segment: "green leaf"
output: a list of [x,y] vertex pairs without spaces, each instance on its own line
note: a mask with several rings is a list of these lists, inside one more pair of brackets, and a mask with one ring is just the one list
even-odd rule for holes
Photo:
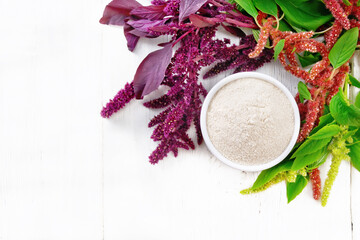
[[235,2],[241,6],[246,12],[254,18],[255,18],[255,20],[258,15],[258,11],[256,9],[252,0],[235,0]]
[[330,103],[330,112],[331,114],[338,123],[342,125],[347,125],[351,126],[360,127],[360,109],[354,105],[350,104],[348,100],[344,95],[341,89],[340,89],[338,93],[333,97]]
[[262,171],[256,180],[251,188],[253,190],[257,189],[261,187],[265,184],[270,181],[278,174],[282,172],[290,170],[293,163],[293,162],[288,160],[284,160],[284,161],[277,165],[269,169]]
[[324,151],[322,156],[315,162],[311,164],[310,163],[307,167],[307,170],[311,170],[317,168],[322,165],[326,161],[329,154],[329,151]]
[[273,16],[277,17],[278,13],[277,5],[276,4],[274,0],[253,0],[254,3],[256,8],[263,12]]
[[253,35],[255,40],[257,41],[255,42],[258,42],[260,35],[260,30],[254,30],[253,28],[252,33]]
[[323,114],[325,115],[330,113],[329,106],[327,105],[324,106],[324,110]]
[[300,146],[291,157],[291,158],[295,158],[300,156],[304,156],[309,154],[314,153],[322,149],[326,146],[328,145],[332,138],[330,137],[328,138],[327,138],[316,140],[308,139],[301,145]]
[[353,5],[348,1],[350,0],[343,0],[343,3],[348,6],[349,6]]
[[360,4],[360,0],[358,0],[357,5],[359,8]]
[[322,59],[321,54],[317,53],[304,52],[303,56],[297,53],[298,58],[301,65],[304,68],[313,64],[321,60]]
[[343,136],[343,140],[344,138],[345,140],[349,138],[350,137],[354,136],[357,132],[359,129],[360,128],[356,128],[352,130],[348,129],[350,130]]
[[359,108],[360,108],[360,92],[359,92],[356,97],[355,102],[355,106]]
[[329,55],[329,59],[332,65],[335,69],[338,68],[348,61],[352,56],[355,51],[357,44],[359,32],[359,29],[356,27],[345,32],[337,41],[333,47],[330,51]]
[[350,150],[349,155],[350,156],[352,165],[359,171],[360,171],[360,142],[349,147]]
[[276,2],[281,8],[285,15],[286,20],[294,27],[302,28],[308,30],[316,30],[317,28],[331,20],[333,18],[330,12],[326,8],[324,4],[319,0],[276,0]]
[[276,61],[278,57],[278,56],[283,49],[284,48],[285,40],[286,39],[281,39],[276,45],[274,48],[274,60]]
[[234,4],[235,4],[237,9],[240,11],[244,10],[243,9],[240,5],[236,3],[236,0],[229,0],[229,3]]
[[298,89],[299,95],[301,99],[306,99],[311,100],[311,94],[308,89],[306,85],[303,82],[299,81],[298,85]]
[[298,33],[302,32],[306,32],[308,30],[301,28],[297,27],[292,25],[292,28]]
[[315,140],[331,137],[332,137],[339,133],[341,130],[341,128],[337,125],[328,125],[322,128],[317,132],[308,138],[312,139],[316,139]]
[[320,130],[320,129],[329,124],[333,122],[334,120],[334,119],[330,113],[327,114],[322,116],[318,119],[320,120],[318,126],[313,129],[310,134],[310,136],[314,134]]
[[292,166],[292,170],[296,171],[301,169],[320,160],[328,151],[327,152],[327,147],[323,147],[322,149],[313,153],[302,156],[297,156]]
[[356,130],[358,131],[352,136],[354,140],[356,140],[360,141],[360,130]]
[[308,180],[306,177],[299,175],[298,174],[296,180],[294,183],[288,182],[287,183],[287,195],[288,203],[289,203],[297,197],[303,190],[306,186],[308,182]]
[[283,19],[284,20],[280,20],[279,25],[279,30],[282,31],[293,31],[292,27]]
[[358,88],[360,88],[360,83],[356,78],[349,74],[348,74],[350,82],[350,84]]

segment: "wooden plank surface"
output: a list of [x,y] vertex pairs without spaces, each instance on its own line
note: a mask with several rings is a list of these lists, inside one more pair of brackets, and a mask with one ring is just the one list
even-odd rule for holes
[[[156,113],[141,106],[141,102],[134,102],[110,119],[105,121],[99,117],[100,107],[132,78],[138,65],[148,52],[155,49],[154,40],[142,40],[134,53],[128,52],[121,28],[99,25],[98,20],[107,1],[56,1],[52,0],[14,1],[0,0],[0,29],[2,33],[0,42],[0,239],[9,240],[69,239],[108,240],[217,239],[360,239],[360,210],[358,206],[360,179],[358,172],[352,171],[351,179],[349,163],[343,163],[326,208],[312,199],[310,187],[290,205],[286,203],[285,185],[281,184],[257,195],[241,196],[238,191],[251,185],[258,173],[245,173],[226,166],[212,156],[203,144],[193,151],[180,151],[178,158],[169,157],[155,166],[148,163],[147,157],[156,146],[150,139],[151,129],[147,129],[147,122]],[[295,94],[297,79],[286,73],[278,63],[272,63],[258,70],[280,80]],[[204,82],[209,90],[222,76]],[[322,174],[324,180],[327,166],[323,167]]]
[[101,26],[96,22],[103,6],[99,1],[44,1],[40,0],[26,1],[14,1],[0,0],[0,81],[0,239],[6,240],[75,239],[103,239],[103,208],[102,181],[103,177],[102,144],[102,120],[98,117],[101,104],[101,80],[102,76],[101,61]]

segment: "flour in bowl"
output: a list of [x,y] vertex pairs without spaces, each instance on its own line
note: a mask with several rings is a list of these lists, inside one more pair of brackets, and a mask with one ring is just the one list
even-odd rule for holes
[[207,113],[207,129],[209,137],[213,145],[223,156],[232,161],[245,165],[257,165],[266,163],[275,159],[286,149],[289,144],[293,134],[295,125],[294,115],[294,111],[290,102],[286,95],[276,86],[266,81],[255,78],[244,78],[232,81],[221,88],[215,95],[209,105]]

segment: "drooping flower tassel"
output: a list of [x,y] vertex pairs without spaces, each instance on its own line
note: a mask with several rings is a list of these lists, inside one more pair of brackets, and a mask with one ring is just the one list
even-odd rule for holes
[[113,99],[108,102],[101,112],[101,116],[105,118],[108,118],[122,108],[135,97],[134,91],[132,83],[131,84],[127,83],[124,88],[125,89],[120,90]]
[[324,34],[325,39],[326,43],[326,48],[329,50],[333,47],[340,35],[340,32],[341,34],[343,28],[340,22],[341,21],[335,20],[333,26],[331,30]]
[[313,196],[315,200],[319,200],[321,196],[321,183],[320,172],[318,168],[316,168],[312,170],[309,175],[310,175],[310,179],[312,184]]
[[329,63],[328,59],[324,59],[320,61],[315,64],[311,70],[310,73],[309,77],[313,80],[317,77],[320,72],[324,70],[328,65],[329,67],[330,61]]
[[324,0],[324,2],[326,6],[331,12],[337,21],[338,20],[345,29],[348,30],[350,29],[350,22],[344,10],[341,6],[337,0]]
[[306,139],[306,138],[314,127],[316,120],[318,116],[318,112],[320,111],[319,105],[319,101],[318,100],[314,101],[313,100],[309,100],[307,104],[308,104],[308,112],[307,112],[305,122],[302,127],[298,137],[297,142],[301,142]]
[[349,65],[347,64],[345,64],[341,67],[340,67],[339,71],[335,76],[333,80],[333,85],[329,88],[329,92],[326,99],[326,103],[329,104],[332,98],[332,97],[336,95],[340,87],[342,87],[344,83],[346,77],[346,73],[350,72],[349,71]]
[[255,58],[259,56],[265,47],[267,40],[269,37],[270,32],[272,28],[272,26],[274,22],[274,18],[273,17],[269,17],[271,18],[268,18],[261,29],[260,34],[258,41],[258,42],[255,48],[248,56],[251,58]]
[[321,203],[324,207],[327,203],[328,198],[330,194],[331,189],[338,173],[340,165],[342,160],[350,160],[350,158],[348,154],[350,151],[346,146],[346,140],[342,138],[348,131],[346,126],[341,126],[341,132],[337,135],[335,137],[333,141],[328,148],[330,151],[332,155],[332,162],[330,168],[328,172],[323,191],[321,199]]
[[285,180],[286,180],[287,176],[286,172],[282,172],[284,173],[280,173],[277,175],[271,180],[262,186],[262,187],[255,189],[250,188],[242,190],[240,193],[244,195],[247,194],[257,193],[260,192],[264,191],[270,187],[276,184]]

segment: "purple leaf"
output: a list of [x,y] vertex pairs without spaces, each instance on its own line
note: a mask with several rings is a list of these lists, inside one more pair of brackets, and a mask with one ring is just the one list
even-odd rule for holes
[[181,23],[184,19],[192,14],[196,13],[208,0],[180,0],[179,15],[179,20]]
[[166,5],[152,5],[150,6],[144,6],[138,7],[134,9],[130,12],[130,15],[140,18],[152,20],[159,20],[164,18],[165,16],[164,9]]
[[134,81],[133,82],[135,94],[137,99],[139,99],[157,89],[163,80],[165,75],[165,72],[171,60],[172,54],[172,44],[168,44],[161,49],[153,52],[148,55],[140,64],[134,77]]
[[162,33],[167,33],[174,30],[173,29],[173,28],[170,27],[166,25],[158,25],[160,26],[155,26],[150,28],[150,30],[155,32]]
[[150,28],[158,26],[164,24],[166,20],[154,20],[156,21],[144,19],[139,19],[141,20],[131,20],[127,21],[127,25],[128,24],[138,31],[148,33],[150,29]]
[[135,8],[143,6],[141,4],[134,0],[114,0],[108,4],[105,8],[103,15],[104,16],[100,19],[100,23],[104,24],[117,25],[123,26],[124,24],[124,19],[129,16],[130,16],[130,12]]
[[193,25],[199,28],[207,27],[212,26],[216,24],[216,19],[209,18],[194,14],[191,14],[189,17],[190,20]]
[[242,38],[246,36],[246,35],[240,28],[228,25],[226,25],[222,24],[222,25],[226,31],[227,31],[235,36]]
[[139,39],[139,36],[137,36],[131,33],[131,32],[133,29],[130,25],[126,24],[125,23],[124,30],[124,34],[126,38],[127,42],[127,46],[129,50],[129,51],[133,51],[136,46]]

